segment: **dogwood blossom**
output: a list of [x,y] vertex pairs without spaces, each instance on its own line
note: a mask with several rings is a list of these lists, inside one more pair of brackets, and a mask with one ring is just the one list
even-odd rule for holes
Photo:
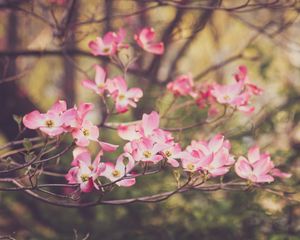
[[106,72],[105,71],[101,66],[97,65],[94,66],[96,73],[94,82],[88,79],[82,81],[82,86],[88,89],[93,90],[96,94],[101,95],[103,95],[104,91],[107,90],[106,76]]
[[65,177],[67,181],[71,184],[75,184],[78,183],[80,184],[80,188],[82,192],[91,192],[95,187],[95,189],[99,189],[99,188],[96,182],[97,179],[100,175],[105,169],[105,164],[100,162],[100,159],[101,153],[97,155],[94,161],[92,163],[91,158],[91,156],[88,150],[80,149],[79,152],[74,154],[76,158],[73,160],[72,164],[74,167],[69,170]]
[[94,124],[90,121],[85,119],[82,123],[80,127],[74,130],[73,129],[72,135],[75,140],[76,138],[76,144],[79,146],[84,147],[88,146],[89,142],[92,141],[98,141],[99,134],[99,130],[97,126],[93,125]]
[[154,29],[150,27],[145,27],[147,28],[143,28],[138,34],[137,33],[134,37],[138,45],[146,51],[155,54],[160,55],[164,53],[164,44],[161,42],[154,42],[155,34],[155,33]]
[[118,49],[125,47],[126,49],[129,45],[123,44],[124,38],[125,40],[126,33],[124,29],[120,29],[118,33],[113,32],[109,32],[105,34],[103,38],[99,37],[98,37],[94,40],[89,42],[89,48],[90,48],[93,55],[97,56],[101,55],[102,56],[110,56],[115,54]]
[[132,153],[132,155],[135,161],[141,161],[148,162],[157,163],[163,159],[164,157],[161,155],[159,153],[169,147],[165,144],[158,143],[149,138],[142,138],[140,141],[136,142],[135,148],[134,149]]
[[246,90],[247,90],[249,94],[256,95],[261,95],[263,91],[263,90],[256,85],[252,83],[249,83],[248,74],[247,76],[248,72],[247,67],[242,65],[243,66],[239,66],[238,71],[238,72],[234,74],[234,76],[237,82],[243,82],[245,84]]
[[253,147],[248,150],[248,159],[242,156],[238,160],[235,165],[235,171],[240,178],[248,179],[249,181],[258,183],[273,182],[274,180],[274,176],[284,178],[290,177],[291,175],[286,173],[282,173],[279,169],[275,168],[274,164],[271,160],[269,153],[264,153],[260,154],[259,148],[256,146]]
[[31,112],[31,113],[26,114],[23,118],[23,123],[27,128],[32,129],[38,129],[40,130],[47,135],[51,137],[57,136],[65,132],[64,126],[64,120],[63,113],[66,109],[67,108],[66,103],[65,101],[58,101],[45,113],[40,113],[40,112],[36,110]]
[[143,95],[142,89],[138,88],[132,88],[128,89],[127,83],[123,77],[119,76],[120,77],[116,77],[110,81],[110,86],[108,87],[112,97],[114,99],[117,112],[119,113],[123,113],[129,110],[129,105],[133,107],[134,107],[138,106],[136,104]]
[[193,79],[191,74],[186,74],[188,75],[182,75],[178,76],[175,80],[169,83],[168,82],[167,89],[171,92],[176,96],[186,96],[188,95],[195,96],[194,91],[193,93],[194,84]]
[[233,156],[229,154],[230,146],[229,141],[224,141],[224,136],[217,134],[209,142],[203,141],[192,141],[191,145],[187,147],[187,152],[190,153],[190,160],[183,160],[183,163],[187,166],[183,168],[185,168],[189,171],[195,171],[200,170],[208,173],[212,177],[220,176],[225,174],[229,171],[230,167],[234,162]]
[[119,186],[129,187],[135,184],[136,181],[134,177],[130,177],[129,175],[130,171],[134,168],[135,163],[133,158],[130,154],[126,153],[122,153],[118,158],[115,165],[114,164],[110,162],[106,162],[105,164],[106,168],[105,169],[101,174],[101,176],[103,176],[110,180],[111,182],[115,182]]
[[244,86],[243,82],[239,82],[235,83],[226,85],[222,85],[216,84],[212,90],[212,94],[216,99],[219,103],[231,106],[237,109],[246,113],[250,113],[254,111],[254,107],[248,106],[250,97],[249,93],[244,90]]

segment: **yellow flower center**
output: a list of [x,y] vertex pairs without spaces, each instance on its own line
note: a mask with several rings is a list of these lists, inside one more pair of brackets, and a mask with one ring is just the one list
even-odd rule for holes
[[187,169],[190,171],[194,171],[195,169],[195,165],[193,163],[189,163],[187,166]]
[[231,98],[227,95],[226,95],[223,97],[225,101],[229,101],[230,99]]
[[104,53],[108,53],[110,50],[110,48],[109,47],[105,47],[103,50]]
[[54,122],[51,120],[47,120],[45,123],[45,124],[47,128],[51,128],[54,127]]
[[112,173],[113,177],[120,177],[121,174],[120,171],[116,170],[115,169]]
[[172,155],[172,154],[168,149],[165,153],[166,157],[171,157]]
[[89,136],[90,134],[88,130],[87,129],[83,129],[82,133],[83,133],[84,136]]
[[152,153],[150,151],[146,150],[143,154],[146,158],[150,158],[152,155]]
[[125,99],[125,95],[123,94],[121,94],[118,96],[119,100],[124,100]]
[[91,164],[88,168],[92,171],[94,170],[94,168]]
[[81,177],[82,182],[85,182],[89,180],[89,175],[85,174],[83,174],[79,177]]
[[105,88],[105,84],[104,83],[100,83],[96,86],[98,86],[98,88]]

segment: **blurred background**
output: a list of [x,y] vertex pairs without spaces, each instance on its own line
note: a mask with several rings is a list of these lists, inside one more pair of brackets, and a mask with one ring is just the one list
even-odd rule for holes
[[[293,174],[292,178],[283,182],[277,181],[273,187],[295,191],[294,197],[300,199],[299,189],[300,173],[299,155],[300,149],[300,21],[299,17],[300,3],[296,0],[106,0],[67,0],[63,1],[45,0],[0,0],[0,133],[0,144],[16,139],[18,128],[12,118],[13,114],[21,116],[35,109],[45,111],[58,99],[65,99],[70,107],[81,102],[93,102],[96,107],[92,117],[95,123],[101,122],[101,103],[99,97],[82,87],[79,82],[87,78],[94,78],[93,65],[97,63],[108,69],[109,74],[113,76],[123,73],[108,58],[89,54],[88,42],[110,31],[117,31],[122,26],[127,32],[126,41],[133,42],[133,34],[146,26],[151,26],[157,31],[157,39],[165,43],[166,53],[161,56],[140,52],[139,58],[130,69],[128,75],[129,85],[141,87],[145,95],[136,108],[123,115],[115,117],[119,122],[140,119],[143,114],[154,110],[162,112],[172,103],[172,96],[165,91],[166,84],[180,74],[191,72],[196,83],[229,83],[240,64],[248,67],[250,80],[265,90],[252,104],[257,108],[249,117],[239,112],[222,124],[214,127],[205,126],[175,134],[184,147],[193,139],[208,139],[213,133],[222,132],[233,142],[233,151],[237,154],[243,154],[256,142],[265,150],[270,152],[275,163]],[[249,191],[243,192],[191,192],[175,196],[164,202],[152,204],[134,204],[126,206],[101,206],[85,209],[70,209],[52,206],[37,201],[19,192],[0,192],[0,240],[6,235],[16,239],[204,239],[214,240],[251,239],[292,240],[300,239],[300,204],[261,190]],[[159,192],[174,184],[172,173],[161,173],[154,176],[141,178],[131,189],[117,189],[110,195],[113,199]],[[162,124],[171,127],[184,126],[202,118],[207,113],[192,104],[175,112],[170,112]],[[123,144],[113,130],[101,129],[101,136],[109,142]],[[70,153],[61,159],[62,172],[67,172],[71,158]],[[122,51],[119,57],[125,61],[136,53],[131,49]],[[182,98],[182,103],[190,100]]]

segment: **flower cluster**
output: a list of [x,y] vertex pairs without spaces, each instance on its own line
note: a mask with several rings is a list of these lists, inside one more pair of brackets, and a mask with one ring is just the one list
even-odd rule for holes
[[183,167],[186,171],[193,172],[199,171],[203,173],[212,177],[221,176],[225,174],[229,171],[230,167],[235,161],[233,156],[229,153],[231,146],[228,140],[224,141],[224,136],[218,134],[209,141],[208,142],[204,141],[192,141],[191,145],[186,148],[188,154],[182,159]]
[[93,91],[97,94],[102,96],[106,94],[105,96],[111,96],[115,103],[115,108],[118,113],[123,113],[128,111],[129,106],[136,107],[136,104],[143,95],[142,89],[138,88],[130,88],[129,90],[126,81],[123,77],[119,76],[115,77],[112,79],[106,79],[106,74],[105,70],[98,65],[95,65],[95,69],[96,73],[94,81],[88,80],[82,80],[82,84],[84,87]]
[[171,92],[176,96],[190,96],[195,98],[197,105],[201,108],[208,106],[210,107],[209,112],[212,116],[216,111],[216,104],[218,103],[224,105],[229,106],[233,108],[246,113],[251,113],[256,109],[252,106],[250,106],[250,100],[253,95],[259,95],[262,93],[262,89],[253,84],[248,82],[247,69],[245,66],[240,66],[238,73],[234,74],[235,79],[234,83],[223,85],[217,83],[196,85],[193,81],[191,75],[183,75],[178,77],[172,82],[168,84],[167,89]]
[[179,144],[175,143],[172,134],[159,128],[159,114],[153,111],[152,113],[143,115],[142,120],[139,124],[128,126],[121,125],[118,129],[118,133],[121,138],[129,141],[124,147],[124,151],[132,155],[134,160],[137,162],[143,162],[156,164],[165,159],[168,163],[174,167],[178,167],[180,165],[176,160],[177,156],[180,151],[180,148]]
[[76,148],[73,153],[74,157],[72,167],[66,177],[69,183],[79,183],[83,192],[101,187],[99,178],[103,177],[120,186],[128,187],[134,185],[136,181],[136,175],[132,172],[136,166],[147,163],[149,166],[159,164],[167,164],[171,167],[176,168],[180,167],[189,174],[198,174],[205,179],[223,176],[230,171],[230,169],[234,164],[237,175],[250,181],[256,183],[270,182],[274,181],[274,176],[284,178],[290,177],[290,174],[284,173],[275,167],[268,154],[264,153],[260,155],[258,146],[250,148],[248,155],[248,160],[244,157],[240,156],[236,163],[235,158],[230,152],[231,146],[229,141],[224,139],[223,135],[217,134],[208,141],[193,141],[184,151],[168,131],[162,130],[159,126],[159,116],[157,112],[153,112],[149,114],[144,114],[142,119],[139,123],[131,125],[120,125],[118,129],[118,133],[121,138],[128,141],[124,147],[124,152],[117,158],[116,163],[107,162],[101,163],[100,158],[101,152],[97,156],[95,161],[91,164],[91,158],[87,150],[80,148]]
[[[101,162],[101,157],[104,151],[115,151],[118,146],[107,143],[98,141],[99,133],[99,129],[88,120],[87,121],[86,116],[93,108],[92,104],[84,103],[69,109],[67,109],[65,101],[58,101],[45,113],[34,111],[24,116],[23,122],[26,127],[32,129],[38,129],[45,134],[51,137],[57,136],[63,133],[67,132],[71,133],[77,145],[73,152],[73,160],[71,164],[73,166],[69,171],[66,176],[67,181],[71,184],[79,184],[82,192],[89,192],[95,189],[100,189],[101,185],[99,178],[103,177],[119,186],[123,186],[128,187],[134,185],[136,181],[135,176],[132,172],[137,165],[146,164],[155,165],[159,163],[168,165],[175,168],[182,167],[183,171],[192,174],[198,173],[206,179],[225,175],[234,164],[237,175],[254,183],[273,182],[275,177],[285,178],[290,176],[290,174],[284,173],[274,167],[269,154],[265,153],[260,154],[258,147],[249,148],[248,159],[242,156],[240,156],[235,164],[235,157],[230,153],[231,143],[220,134],[216,135],[208,141],[193,141],[184,151],[179,144],[175,142],[171,133],[160,128],[159,126],[160,118],[158,113],[154,111],[149,114],[144,114],[140,122],[130,125],[120,125],[117,130],[120,137],[128,141],[124,147],[124,151],[117,159],[115,164],[110,162]],[[94,141],[100,143],[101,149],[93,162],[91,159],[91,155],[86,147],[88,146],[90,141]]]
[[[117,33],[115,32],[108,32],[102,37],[104,38],[98,37],[94,40],[89,42],[89,47],[93,55],[98,56],[112,56],[116,54],[120,49],[129,47],[129,45],[124,43],[126,35],[126,31],[124,29],[120,29]],[[159,55],[163,54],[164,50],[164,44],[161,42],[155,42],[155,32],[153,28],[148,27],[144,28],[138,33],[133,36],[137,44],[144,50],[150,53]]]
[[37,129],[45,134],[50,137],[55,137],[60,135],[64,133],[71,133],[77,146],[85,147],[89,145],[90,141],[98,142],[104,151],[114,151],[118,146],[104,142],[98,141],[99,135],[99,128],[86,118],[87,114],[93,109],[93,105],[90,103],[82,103],[77,108],[76,104],[73,108],[68,109],[65,101],[60,100],[53,105],[46,113],[41,113],[36,110],[30,113],[26,114],[23,118],[23,124],[28,128],[33,130]]
[[[88,113],[93,109],[93,105],[89,103],[83,103],[68,109],[65,101],[58,101],[45,113],[34,111],[24,116],[23,123],[27,128],[38,130],[50,137],[56,137],[65,133],[71,134],[77,147],[73,150],[72,167],[65,176],[68,183],[79,185],[82,192],[89,192],[95,189],[103,190],[105,186],[114,184],[125,187],[129,187],[135,184],[138,170],[146,171],[148,167],[157,169],[157,166],[180,169],[190,178],[196,176],[205,181],[210,178],[221,177],[228,173],[233,166],[238,176],[252,183],[262,183],[274,181],[274,177],[287,178],[291,174],[284,173],[274,166],[269,154],[260,152],[257,146],[250,148],[248,154],[248,158],[241,156],[234,156],[231,152],[231,143],[221,134],[217,134],[209,140],[194,140],[184,149],[175,140],[171,133],[160,127],[160,117],[158,112],[153,111],[149,114],[143,114],[142,119],[138,121],[125,124],[117,124],[117,132],[120,138],[126,141],[122,152],[114,162],[102,161],[104,151],[114,152],[118,146],[105,142],[99,141],[99,128],[87,118]],[[217,105],[221,104],[248,113],[253,112],[254,107],[250,105],[250,98],[254,95],[258,95],[263,92],[260,88],[249,82],[246,67],[240,66],[238,72],[234,75],[235,83],[224,85],[215,83],[198,85],[194,83],[191,74],[181,75],[167,85],[167,90],[177,97],[192,97],[200,108],[209,107],[209,116],[217,113]],[[117,113],[123,113],[129,111],[129,106],[134,107],[143,95],[141,88],[129,88],[125,78],[120,75],[109,79],[107,72],[100,65],[95,65],[95,80],[86,79],[82,81],[82,86],[96,93],[106,104],[106,99],[110,98],[113,102]],[[124,43],[126,34],[125,29],[121,29],[117,32],[109,32],[89,43],[92,54],[117,58],[117,52],[123,48],[129,48],[129,44]],[[152,28],[144,28],[133,37],[138,45],[146,51],[155,54],[161,54],[165,51],[163,43],[154,41],[155,33]],[[91,141],[99,144],[101,148],[93,161],[88,148]],[[113,112],[105,103],[108,114],[100,127],[105,127],[106,121]]]
[[269,153],[262,153],[261,155],[259,148],[256,146],[253,147],[248,150],[248,159],[242,156],[238,160],[235,165],[235,170],[238,176],[242,178],[247,179],[252,182],[260,183],[267,182],[273,182],[275,177],[283,178],[287,178],[291,176],[291,174],[281,172],[279,169],[275,168],[274,164],[271,160]]

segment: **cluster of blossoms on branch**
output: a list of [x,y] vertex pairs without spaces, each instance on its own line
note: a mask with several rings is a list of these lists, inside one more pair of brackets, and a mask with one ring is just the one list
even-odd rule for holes
[[[203,140],[194,140],[184,148],[176,141],[170,132],[160,127],[160,114],[155,111],[143,115],[141,120],[129,123],[120,123],[116,128],[119,137],[126,141],[122,152],[115,161],[102,161],[104,152],[115,152],[119,146],[99,140],[99,127],[105,127],[105,121],[98,127],[86,118],[94,106],[90,103],[83,103],[68,110],[65,101],[58,101],[45,113],[34,111],[24,116],[23,123],[27,128],[39,130],[44,134],[51,138],[67,133],[71,134],[76,145],[73,155],[72,167],[66,175],[67,183],[80,185],[81,192],[89,192],[95,189],[101,190],[107,181],[118,186],[129,187],[136,183],[136,178],[140,175],[138,170],[160,166],[183,170],[186,176],[207,179],[225,176],[233,167],[238,176],[252,183],[262,183],[274,181],[274,177],[286,178],[291,175],[282,172],[274,166],[269,154],[259,152],[259,148],[255,146],[249,149],[248,158],[241,156],[236,156],[231,153],[231,143],[221,134],[214,135],[209,141]],[[234,75],[235,82],[228,85],[221,85],[216,83],[204,86],[195,84],[191,75],[181,75],[167,85],[167,90],[177,96],[191,96],[201,108],[208,106],[212,109],[208,112],[213,113],[216,104],[221,104],[247,113],[253,112],[254,107],[249,105],[251,96],[263,93],[261,89],[248,81],[246,66],[241,66],[238,73]],[[129,111],[129,106],[134,107],[143,95],[141,88],[128,88],[126,80],[123,76],[116,76],[108,79],[107,72],[100,66],[95,64],[95,80],[84,79],[82,85],[100,96],[105,103],[109,97],[113,100],[116,113],[121,114]],[[93,55],[113,56],[119,49],[130,47],[124,41],[126,32],[121,28],[118,33],[108,31],[103,38],[99,37],[88,44]],[[154,41],[155,34],[153,28],[143,28],[134,38],[139,46],[146,51],[156,54],[162,54],[164,50],[163,43]],[[100,149],[93,162],[89,147],[90,142],[99,142]]]
[[71,133],[77,146],[85,147],[89,145],[90,141],[98,142],[104,151],[114,151],[118,146],[104,142],[98,140],[99,136],[99,128],[86,118],[87,114],[93,109],[93,104],[89,103],[81,103],[78,108],[76,105],[73,108],[67,109],[66,101],[60,100],[53,105],[46,113],[41,113],[36,110],[30,113],[25,115],[23,119],[23,123],[27,128],[35,130],[36,129],[40,130],[41,132],[50,137],[57,137],[64,133]]
[[[124,29],[120,29],[117,33],[115,32],[109,32],[105,34],[103,38],[97,36],[96,40],[90,41],[89,46],[93,55],[98,56],[112,56],[116,54],[118,50],[120,50],[123,48],[128,48],[130,44],[124,43],[126,35],[126,31]],[[150,27],[145,27],[141,31],[134,35],[134,38],[139,47],[148,52],[154,54],[160,55],[164,53],[164,44],[161,42],[155,42],[155,33],[154,29]]]
[[200,84],[196,85],[193,80],[191,74],[183,75],[178,76],[175,80],[171,82],[167,85],[167,89],[171,92],[176,96],[190,96],[195,99],[196,104],[202,109],[209,106],[209,115],[213,115],[217,114],[217,104],[219,104],[231,107],[234,109],[247,113],[251,113],[255,110],[254,106],[250,106],[250,101],[252,96],[262,94],[262,89],[255,85],[249,82],[247,74],[247,68],[244,66],[240,66],[238,73],[234,74],[235,82],[230,84],[221,85],[216,83],[206,84]]

